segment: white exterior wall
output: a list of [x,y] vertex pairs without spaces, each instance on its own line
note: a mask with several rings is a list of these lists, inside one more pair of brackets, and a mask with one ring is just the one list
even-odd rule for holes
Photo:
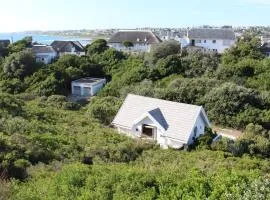
[[59,57],[66,55],[71,55],[84,56],[85,54],[85,52],[60,52],[59,55]]
[[[219,53],[224,53],[225,50],[229,48],[235,44],[235,40],[224,40],[216,39],[216,41],[216,43],[213,43],[213,40],[215,40],[215,39],[199,39],[195,39],[195,46],[200,47],[202,47],[209,50],[215,50]],[[192,44],[192,38],[188,38],[186,37],[181,40],[181,44],[182,48]],[[199,40],[201,41],[199,44]]]
[[234,46],[235,41],[233,40],[220,40],[216,39],[216,43],[213,43],[214,40],[212,38],[211,40],[207,39],[200,39],[201,43],[200,44],[198,39],[196,40],[195,41],[195,46],[202,47],[206,49],[215,50],[217,50],[218,53],[223,53],[225,50],[226,49],[230,48],[233,44]]
[[[205,123],[202,116],[200,114],[198,118],[197,118],[195,126],[194,126],[189,138],[188,143],[188,144],[192,144],[193,143],[193,139],[194,137],[196,138],[197,138],[201,135],[205,133]],[[197,132],[196,137],[195,137],[195,133],[194,132],[196,126],[197,128]]]
[[109,46],[119,51],[129,51],[133,52],[131,51],[138,52],[150,52],[151,46],[151,44],[135,43],[133,47],[128,47],[128,48],[123,45],[124,44],[118,43],[110,43]]
[[35,56],[37,62],[41,62],[45,64],[50,64],[54,58],[55,59],[57,57],[57,53],[55,52],[51,53],[36,53]]
[[93,96],[97,94],[104,86],[106,82],[107,81],[103,81],[97,84],[92,86],[91,92],[92,94],[91,95]]
[[180,41],[181,45],[181,48],[188,46],[190,43],[190,42],[189,38],[185,37],[183,39],[182,37]]

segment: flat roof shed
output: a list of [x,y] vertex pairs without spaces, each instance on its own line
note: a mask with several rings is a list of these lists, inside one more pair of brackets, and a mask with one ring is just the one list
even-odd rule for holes
[[85,77],[87,78],[83,78],[73,81],[72,81],[71,85],[72,91],[72,95],[90,97],[88,96],[93,96],[97,93],[103,88],[106,83],[106,79],[105,78],[101,78]]

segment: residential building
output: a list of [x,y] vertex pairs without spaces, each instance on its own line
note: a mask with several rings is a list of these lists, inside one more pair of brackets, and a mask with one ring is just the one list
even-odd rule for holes
[[106,83],[106,79],[99,78],[85,77],[87,78],[82,78],[78,80],[72,81],[71,85],[72,91],[72,95],[79,96],[88,97],[93,96],[99,92],[104,86]]
[[8,47],[10,44],[10,40],[0,40],[0,57],[5,56],[9,55],[8,54]]
[[10,44],[10,40],[0,40],[0,46],[3,48],[7,48]]
[[265,43],[261,46],[261,50],[263,53],[264,54],[268,57],[270,57],[270,41],[266,43]]
[[261,37],[261,44],[264,45],[266,43],[270,43],[270,33],[266,34],[263,34]]
[[[113,35],[108,41],[108,45],[113,48],[119,51],[123,51],[142,52],[149,52],[151,48],[152,45],[155,44],[162,42],[162,40],[152,32],[150,31],[130,30],[123,30],[125,31],[120,31]],[[129,42],[133,45],[129,46],[126,46],[125,47],[124,42]]]
[[123,133],[135,138],[143,138],[155,141],[164,148],[172,147],[173,148],[180,148],[192,144],[194,140],[205,132],[205,127],[209,127],[210,123],[204,110],[203,107],[199,106],[180,103],[158,99],[129,94],[128,94],[122,106],[113,121],[112,124],[118,129],[119,133]]
[[78,41],[54,41],[51,45],[57,53],[58,56],[61,57],[63,55],[69,54],[81,56],[85,55],[85,51],[83,45]]
[[32,51],[35,57],[37,62],[41,62],[45,64],[50,64],[55,58],[56,60],[57,54],[57,53],[53,48],[52,46],[40,45],[35,45],[32,47]]
[[209,50],[219,52],[217,53],[222,53],[227,49],[234,45],[236,41],[236,37],[234,31],[231,29],[211,28],[194,28],[187,31],[187,35],[185,38],[186,42],[183,42],[182,47],[191,46],[202,47]]

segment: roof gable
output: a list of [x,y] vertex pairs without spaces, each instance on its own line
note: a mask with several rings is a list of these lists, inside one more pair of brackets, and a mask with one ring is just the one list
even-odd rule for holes
[[157,99],[135,95],[129,94],[126,98],[123,104],[112,123],[112,124],[122,126],[131,129],[135,122],[142,119],[143,117],[148,116],[158,123],[164,130],[164,135],[173,138],[180,140],[187,143],[189,138],[197,119],[202,112],[202,116],[207,119],[205,119],[206,126],[210,126],[210,124],[204,111],[202,107],[193,105],[174,102]]
[[33,46],[32,48],[32,52],[36,54],[41,53],[55,53],[56,51],[51,47],[53,46]]
[[133,122],[133,125],[135,125],[137,124],[146,118],[148,118],[163,132],[167,131],[168,125],[165,119],[164,118],[164,117],[159,108],[157,108],[152,110],[151,110],[145,113]]

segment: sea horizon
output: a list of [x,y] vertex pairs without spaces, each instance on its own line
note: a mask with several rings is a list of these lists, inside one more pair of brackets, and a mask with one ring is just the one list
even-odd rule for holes
[[33,42],[35,42],[46,45],[50,45],[53,41],[57,40],[64,41],[69,41],[69,40],[73,41],[77,41],[81,42],[84,46],[92,42],[92,38],[81,37],[67,36],[52,35],[42,34],[25,33],[21,32],[15,32],[13,33],[0,33],[0,40],[10,40],[11,42],[15,42],[24,38],[25,37],[31,37],[33,38]]

